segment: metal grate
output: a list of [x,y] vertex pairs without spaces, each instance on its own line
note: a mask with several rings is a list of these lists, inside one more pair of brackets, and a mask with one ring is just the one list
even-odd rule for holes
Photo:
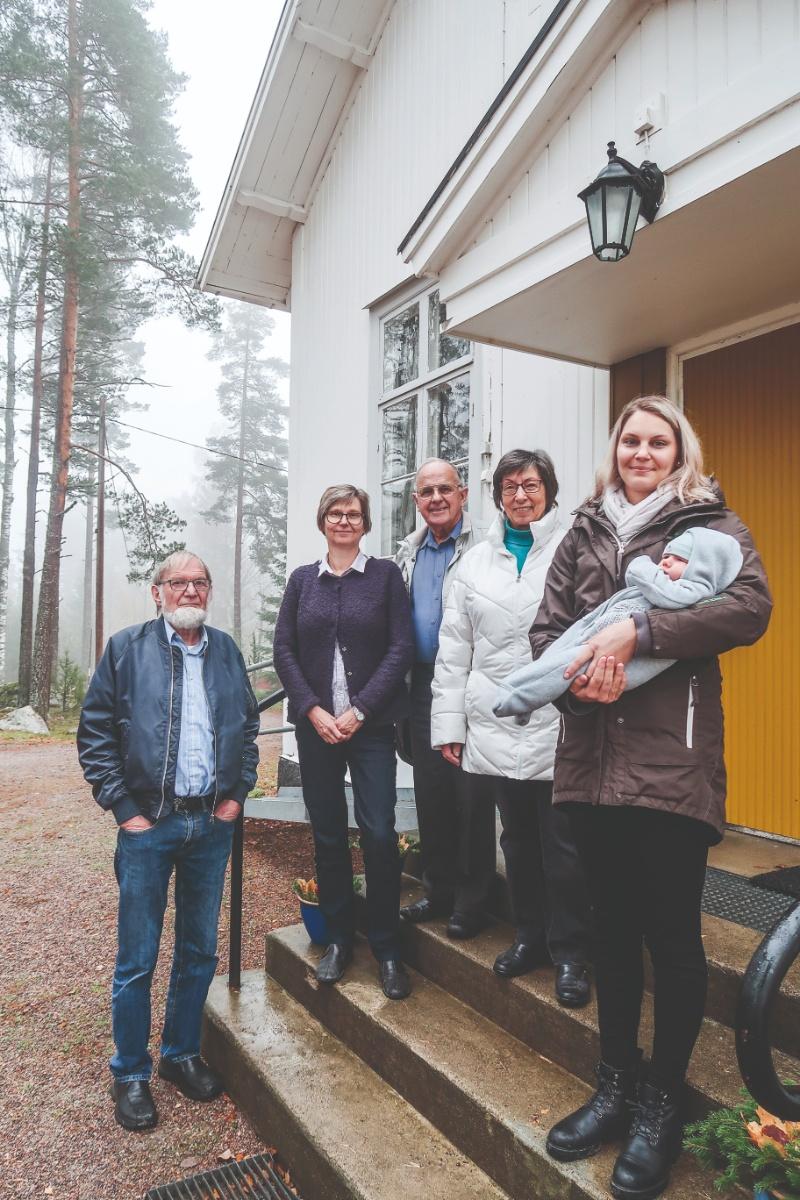
[[702,901],[702,911],[760,932],[767,932],[778,918],[785,914],[796,902],[779,893],[752,886],[748,878],[718,868],[708,867]]
[[297,1200],[297,1194],[288,1188],[276,1171],[272,1155],[263,1154],[227,1164],[219,1168],[151,1189],[146,1194],[144,1200]]

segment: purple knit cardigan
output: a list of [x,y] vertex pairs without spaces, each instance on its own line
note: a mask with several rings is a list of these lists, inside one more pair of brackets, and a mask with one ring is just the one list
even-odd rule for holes
[[410,604],[399,567],[388,559],[368,558],[363,574],[353,571],[341,577],[319,572],[318,562],[295,568],[288,581],[274,631],[274,666],[289,699],[289,719],[294,722],[305,716],[312,707],[320,704],[327,712],[333,712],[332,687],[334,648],[338,639],[344,664],[351,701],[373,723],[391,723],[407,713],[407,690],[404,679],[414,660],[414,644]]

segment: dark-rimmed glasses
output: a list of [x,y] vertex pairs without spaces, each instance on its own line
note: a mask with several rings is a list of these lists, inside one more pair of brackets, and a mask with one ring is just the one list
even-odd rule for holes
[[537,496],[544,486],[541,480],[530,480],[523,483],[516,483],[510,482],[503,483],[501,490],[502,494],[505,498],[513,498],[521,487],[528,497]]
[[346,520],[349,525],[353,527],[357,527],[363,523],[363,513],[359,512],[344,512],[343,510],[333,509],[325,513],[325,519],[329,524],[334,525],[340,524],[342,520]]
[[189,579],[170,579],[161,581],[161,586],[169,586],[172,591],[180,595],[184,594],[191,585],[198,594],[204,594],[210,589],[211,583],[207,578]]

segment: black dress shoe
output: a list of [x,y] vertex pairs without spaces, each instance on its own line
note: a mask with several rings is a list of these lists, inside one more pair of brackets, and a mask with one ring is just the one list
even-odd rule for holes
[[486,925],[487,921],[483,914],[479,912],[462,912],[456,911],[450,916],[447,926],[446,933],[449,938],[463,940],[469,939],[477,935]]
[[124,1082],[113,1080],[111,1094],[115,1101],[115,1119],[125,1129],[131,1131],[140,1131],[153,1128],[157,1123],[158,1117],[148,1081],[138,1080]]
[[346,967],[352,956],[352,951],[350,947],[336,943],[331,943],[318,963],[315,973],[316,978],[319,983],[328,985],[338,982],[342,977]]
[[683,1130],[681,1090],[667,1091],[645,1082],[638,1089],[629,1136],[615,1164],[611,1181],[611,1193],[618,1200],[652,1200],[665,1190],[669,1182],[670,1169],[681,1152]]
[[556,971],[555,994],[560,1005],[567,1007],[576,1008],[584,1006],[590,1001],[590,981],[587,969],[582,963],[566,962],[557,965]]
[[437,902],[427,897],[422,897],[416,901],[399,909],[401,918],[410,923],[420,923],[448,915],[451,910],[452,905],[448,903]]
[[177,1061],[161,1058],[158,1069],[159,1076],[175,1085],[184,1095],[193,1100],[206,1102],[214,1099],[223,1092],[224,1086],[221,1080],[202,1059],[198,1054],[188,1059]]
[[619,1070],[600,1061],[595,1070],[598,1082],[597,1090],[583,1106],[556,1124],[549,1132],[546,1143],[546,1150],[550,1156],[560,1161],[568,1162],[586,1158],[598,1152],[603,1144],[626,1136],[633,1120],[630,1103],[634,1095],[638,1076],[638,1065],[627,1070]]
[[412,990],[410,978],[402,962],[397,959],[388,959],[379,963],[379,975],[383,991],[387,998],[394,1000],[401,1000],[407,998]]
[[542,944],[519,941],[515,941],[510,948],[498,955],[494,962],[493,969],[498,976],[510,978],[520,976],[539,966],[551,963],[551,959],[546,949]]

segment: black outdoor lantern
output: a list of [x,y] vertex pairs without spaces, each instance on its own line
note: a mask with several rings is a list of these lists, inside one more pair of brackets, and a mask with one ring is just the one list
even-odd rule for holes
[[639,214],[652,223],[663,198],[665,177],[655,163],[644,161],[638,169],[617,154],[615,144],[612,140],[608,145],[608,163],[589,186],[578,194],[586,206],[593,252],[600,261],[615,262],[629,255]]

